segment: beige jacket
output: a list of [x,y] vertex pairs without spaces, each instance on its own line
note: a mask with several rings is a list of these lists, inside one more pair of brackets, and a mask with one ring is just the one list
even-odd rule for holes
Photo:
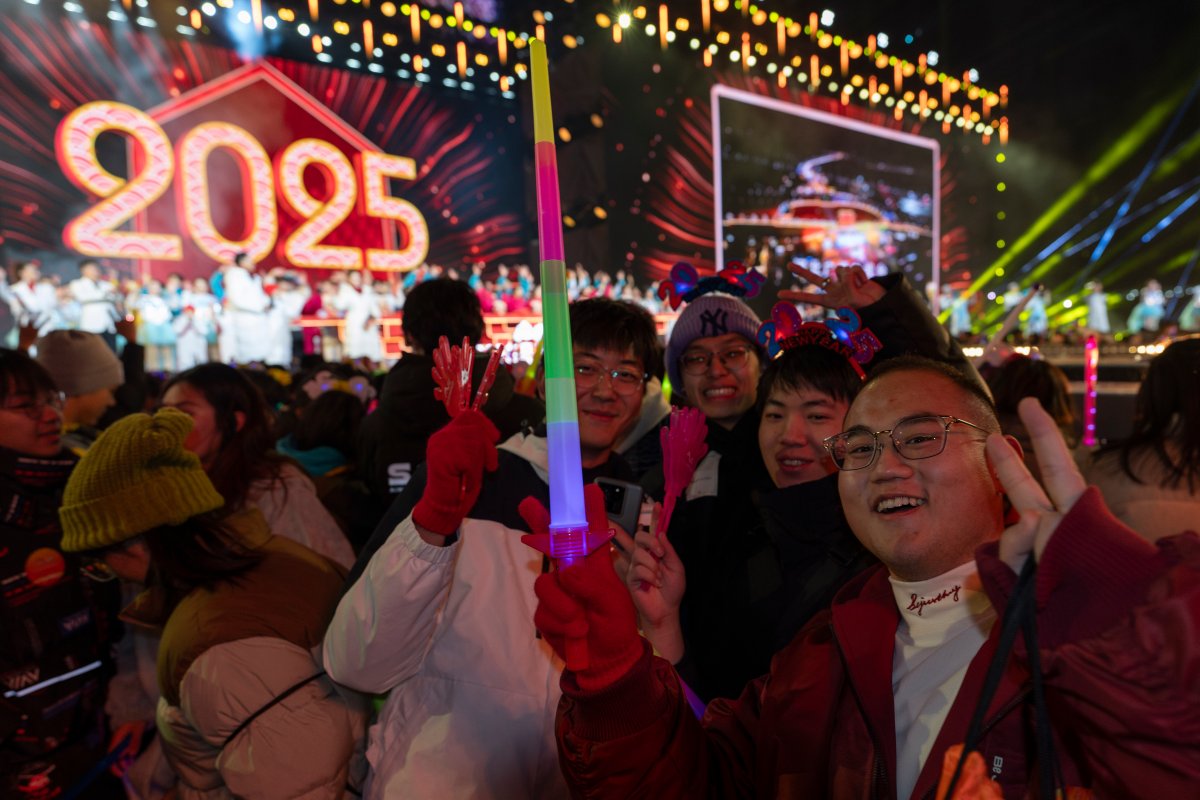
[[[221,582],[213,590],[195,589],[172,610],[164,626],[156,665],[160,692],[156,722],[167,759],[178,777],[178,798],[341,798],[348,783],[351,761],[365,734],[366,704],[322,676],[316,653],[340,592],[345,572],[321,556],[289,540],[270,534],[259,512],[252,510],[236,514],[230,520],[245,542],[264,555],[263,561],[235,582]],[[152,589],[139,597],[123,616],[133,621],[153,622],[157,597]],[[242,722],[294,685],[304,682],[302,687],[257,717],[226,744]]]
[[1131,463],[1135,473],[1143,482],[1138,484],[1121,469],[1119,453],[1106,453],[1099,460],[1085,459],[1084,476],[1088,483],[1098,487],[1107,506],[1116,517],[1149,541],[1191,530],[1200,532],[1200,485],[1197,493],[1190,492],[1186,480],[1171,488],[1164,484],[1168,473],[1157,457],[1151,453],[1135,454]]

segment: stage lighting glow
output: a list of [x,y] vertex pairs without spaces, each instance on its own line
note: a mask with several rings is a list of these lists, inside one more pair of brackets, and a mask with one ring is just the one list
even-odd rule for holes
[[618,26],[624,29],[628,28],[632,21],[631,15],[628,13],[621,13],[618,17],[617,22]]
[[890,43],[889,37],[886,33],[880,32],[877,36],[877,46],[881,49],[885,49],[889,47]]
[[821,25],[826,26],[830,26],[834,24],[835,16],[834,11],[827,9],[822,11],[820,21]]
[[936,66],[939,62],[939,53],[935,50],[930,50],[927,55],[927,64],[931,67]]

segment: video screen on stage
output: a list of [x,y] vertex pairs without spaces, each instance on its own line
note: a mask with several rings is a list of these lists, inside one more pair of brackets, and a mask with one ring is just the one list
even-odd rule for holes
[[80,257],[94,256],[115,273],[132,277],[204,276],[242,251],[266,269],[409,271],[428,261],[461,270],[474,262],[527,261],[529,236],[523,188],[523,135],[516,103],[441,91],[417,83],[279,58],[255,59],[225,48],[141,31],[129,25],[102,26],[68,16],[45,15],[33,6],[0,32],[0,74],[7,102],[0,143],[0,224],[5,260],[38,259],[47,271],[73,277]]
[[719,85],[712,90],[716,265],[733,261],[779,271],[789,263],[799,264],[824,277],[835,266],[861,263],[871,276],[903,271],[918,286],[937,280],[939,257],[939,147],[936,141]]

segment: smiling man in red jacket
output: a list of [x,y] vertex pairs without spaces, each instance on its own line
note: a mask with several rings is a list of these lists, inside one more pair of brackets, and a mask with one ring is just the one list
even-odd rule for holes
[[[1200,780],[1200,707],[1194,679],[1200,660],[1195,644],[1200,612],[1200,541],[1191,533],[1149,545],[1110,516],[1095,489],[1087,488],[1051,419],[1030,399],[1020,408],[1043,470],[1049,497],[1023,466],[1017,446],[1001,437],[991,401],[972,382],[940,364],[902,357],[875,372],[847,413],[845,432],[826,440],[840,471],[839,487],[847,518],[858,539],[884,563],[858,577],[775,658],[768,675],[750,684],[737,701],[715,700],[700,721],[690,714],[671,665],[653,656],[637,633],[631,601],[605,559],[592,557],[580,568],[539,578],[537,624],[553,645],[586,631],[591,664],[579,672],[564,672],[558,722],[560,763],[575,796],[933,798],[947,747],[962,741],[995,647],[998,625],[1022,564],[1036,558],[1037,623],[1048,702],[1066,783],[1107,797],[1188,796]],[[1005,798],[1026,797],[1037,779],[1024,657],[1012,660],[987,715],[979,751]],[[1005,529],[1005,497],[1020,521]]]

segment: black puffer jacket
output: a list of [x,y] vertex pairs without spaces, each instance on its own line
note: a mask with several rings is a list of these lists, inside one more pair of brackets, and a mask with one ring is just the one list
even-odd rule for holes
[[[428,438],[450,420],[442,403],[434,397],[435,384],[432,377],[433,359],[427,355],[406,354],[391,370],[386,377],[377,409],[364,420],[359,435],[358,461],[363,479],[367,485],[380,515],[408,484],[417,465],[424,462]],[[536,426],[544,417],[544,407],[540,400],[514,393],[515,382],[507,369],[500,366],[483,411],[499,430],[501,442],[516,432]],[[472,386],[477,387],[487,363],[485,358],[476,358]]]

